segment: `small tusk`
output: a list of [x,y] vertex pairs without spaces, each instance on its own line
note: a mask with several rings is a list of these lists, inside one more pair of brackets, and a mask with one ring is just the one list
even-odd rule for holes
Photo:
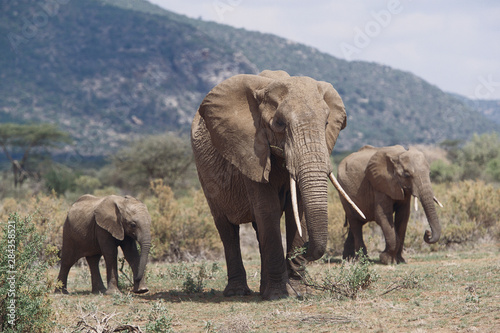
[[440,202],[439,201],[434,195],[433,199],[442,209],[444,207],[442,203]]
[[290,174],[290,190],[291,194],[292,206],[294,217],[300,237],[302,237],[302,230],[298,213],[297,199],[296,188],[296,183],[292,176]]
[[351,199],[341,186],[340,184],[332,173],[331,174],[330,172],[329,177],[335,187],[341,194],[351,205],[358,213],[363,219],[366,219],[365,215],[363,213],[356,205]]
[[416,196],[414,196],[414,207],[415,211],[418,211],[418,200]]

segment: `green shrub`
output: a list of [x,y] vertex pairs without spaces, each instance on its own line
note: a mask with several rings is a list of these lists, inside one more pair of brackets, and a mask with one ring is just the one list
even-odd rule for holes
[[47,294],[54,288],[47,275],[48,263],[41,260],[44,241],[43,237],[37,232],[30,215],[23,219],[15,212],[9,216],[8,221],[1,223],[2,229],[0,267],[0,332],[50,332],[53,325],[54,314],[51,305],[51,301]]
[[446,161],[439,159],[432,162],[430,166],[430,171],[431,181],[435,183],[446,183],[454,181],[458,179],[461,175],[461,171],[460,167],[454,164],[447,163]]
[[166,307],[161,299],[155,303],[153,305],[148,317],[149,322],[146,324],[145,331],[147,332],[164,333],[173,332],[172,323],[173,319],[171,315],[169,315],[167,307]]
[[378,274],[372,270],[372,264],[366,255],[365,256],[361,250],[356,253],[358,259],[354,261],[349,261],[343,260],[339,268],[328,270],[324,275],[317,280],[313,278],[306,272],[304,281],[306,285],[315,289],[329,292],[332,295],[339,298],[345,298],[356,299],[360,291],[366,289],[379,278]]

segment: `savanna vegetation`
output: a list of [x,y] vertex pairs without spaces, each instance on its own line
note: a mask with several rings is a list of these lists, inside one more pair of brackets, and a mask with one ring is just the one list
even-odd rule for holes
[[[55,160],[33,148],[29,165],[39,165],[37,157],[51,167],[38,170],[39,177],[29,177],[16,186],[9,164],[4,165],[0,187],[1,254],[0,261],[0,331],[8,331],[10,274],[8,253],[10,238],[15,243],[15,283],[17,332],[103,332],[119,328],[133,332],[193,332],[247,332],[306,331],[317,329],[324,331],[394,331],[438,328],[445,331],[475,329],[492,332],[500,327],[499,304],[500,255],[498,249],[500,238],[500,140],[497,134],[476,135],[468,142],[445,142],[439,147],[421,147],[430,162],[435,194],[445,206],[438,211],[443,230],[441,240],[430,246],[421,239],[428,225],[422,209],[412,212],[405,243],[409,265],[382,266],[364,257],[356,263],[342,262],[341,257],[346,230],[343,211],[337,194],[332,187],[329,194],[329,233],[328,252],[322,259],[308,267],[306,293],[302,298],[263,303],[257,295],[227,299],[222,296],[226,277],[221,243],[204,196],[197,181],[188,139],[168,133],[135,141],[98,165],[84,160],[85,169]],[[69,296],[52,295],[58,270],[58,252],[61,247],[63,225],[68,208],[75,199],[84,193],[100,194],[130,194],[140,199],[147,205],[152,218],[153,245],[148,268],[149,293],[143,297],[129,293],[131,272],[126,264],[119,265],[122,294],[113,296],[90,295],[90,274],[83,260],[72,269],[68,282]],[[243,226],[242,244],[250,287],[256,292],[260,280],[258,248],[252,226]],[[380,230],[373,222],[364,232],[370,258],[376,258],[385,245]],[[15,239],[9,236],[9,220],[16,225]],[[343,155],[334,155],[334,160],[337,165]]]

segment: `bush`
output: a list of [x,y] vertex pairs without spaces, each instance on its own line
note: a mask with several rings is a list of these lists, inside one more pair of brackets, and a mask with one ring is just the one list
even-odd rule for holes
[[[478,181],[467,180],[456,183],[435,185],[434,190],[435,196],[444,204],[443,208],[437,207],[437,211],[442,228],[441,238],[438,243],[430,246],[431,250],[444,246],[449,246],[453,244],[469,244],[485,237],[500,240],[500,226],[498,222],[500,214],[500,188]],[[430,247],[423,242],[424,231],[430,228],[422,208],[418,212],[412,211],[405,240],[405,247],[417,250],[423,250]]]
[[356,299],[360,291],[366,289],[379,278],[378,274],[372,270],[372,264],[364,253],[361,250],[356,253],[358,259],[354,261],[349,261],[343,260],[339,268],[338,269],[328,270],[323,276],[319,278],[319,281],[313,278],[306,272],[304,281],[306,285],[315,289],[328,292],[333,296],[340,298],[345,298]]
[[22,215],[29,215],[38,233],[44,235],[44,248],[49,245],[54,246],[60,249],[62,246],[62,230],[66,215],[70,205],[64,198],[58,197],[54,192],[50,195],[45,195],[41,194],[23,199],[16,200],[12,198],[7,198],[3,200],[0,210],[0,221],[6,221],[12,213],[16,212]]
[[41,259],[44,241],[43,237],[37,232],[30,216],[23,219],[17,214],[11,214],[6,223],[2,222],[2,228],[0,268],[0,332],[50,332],[53,325],[54,314],[51,305],[51,301],[47,294],[55,287],[50,283],[47,272],[49,264]]
[[172,189],[164,184],[162,180],[158,180],[151,183],[153,195],[144,201],[148,207],[152,220],[152,229],[153,247],[151,251],[152,258],[158,260],[166,259],[171,261],[191,259],[195,257],[205,258],[210,257],[219,257],[222,252],[222,245],[206,200],[201,190],[192,190],[191,195],[180,199],[175,199]]
[[167,307],[166,307],[161,299],[155,303],[153,305],[148,317],[149,322],[146,324],[145,331],[147,332],[164,333],[173,332],[172,324],[173,318],[171,315],[169,315]]
[[441,211],[440,218],[443,225],[442,242],[446,244],[459,243],[463,243],[467,241],[476,241],[483,236],[490,234],[494,235],[498,233],[498,221],[500,214],[500,189],[495,187],[490,184],[486,184],[482,181],[469,181],[460,182],[452,185],[448,190],[448,195],[445,206]]
[[443,160],[435,160],[430,166],[430,175],[432,183],[446,183],[450,182],[455,181],[459,178],[462,172],[460,167],[454,164],[450,164]]

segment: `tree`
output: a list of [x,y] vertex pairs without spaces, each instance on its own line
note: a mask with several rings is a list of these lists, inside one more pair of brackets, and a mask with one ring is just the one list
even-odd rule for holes
[[189,140],[180,137],[173,133],[166,133],[166,134],[151,136],[141,139],[130,146],[122,149],[115,154],[113,158],[113,164],[118,176],[118,180],[120,187],[126,185],[138,188],[148,188],[151,180],[158,179],[162,179],[164,183],[172,187],[188,169],[193,161],[193,157],[190,145]]
[[[0,146],[8,159],[12,165],[15,187],[22,185],[25,180],[34,174],[27,169],[27,163],[34,150],[54,148],[63,143],[71,143],[71,139],[68,133],[59,130],[57,125],[44,123],[38,124],[25,124],[5,123],[0,125]],[[16,155],[21,155],[20,160],[16,159]]]

